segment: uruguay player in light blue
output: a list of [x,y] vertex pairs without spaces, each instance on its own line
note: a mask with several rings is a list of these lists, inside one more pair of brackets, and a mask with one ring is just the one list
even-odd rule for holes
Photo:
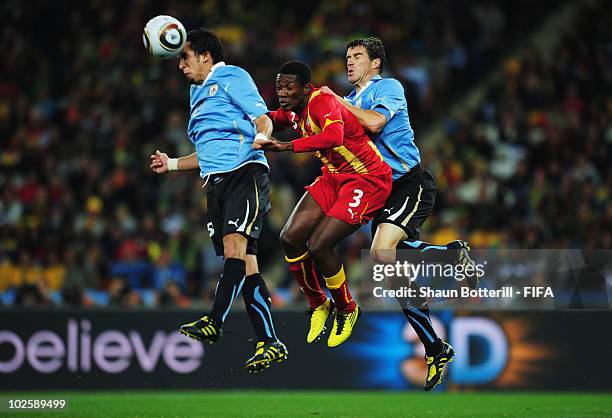
[[255,353],[244,365],[249,372],[256,372],[287,359],[287,349],[277,337],[272,319],[270,294],[259,272],[257,260],[257,241],[262,230],[264,216],[270,209],[268,164],[263,151],[253,149],[254,138],[268,139],[272,132],[272,121],[267,115],[268,109],[250,75],[240,67],[225,64],[222,43],[213,32],[203,29],[189,31],[185,46],[180,56],[179,68],[190,82],[190,118],[187,131],[189,139],[195,146],[195,153],[179,158],[170,158],[159,151],[152,155],[151,169],[158,174],[176,170],[199,170],[207,190],[207,228],[217,254],[225,259],[223,272],[218,282],[211,312],[198,320],[181,326],[180,331],[191,338],[209,343],[216,343],[222,335],[223,324],[229,313],[234,300],[242,293],[246,308],[258,339]]
[[[433,175],[420,167],[421,157],[414,140],[414,133],[409,120],[408,107],[401,83],[395,79],[380,77],[387,62],[384,46],[380,39],[372,37],[355,40],[348,43],[346,55],[348,80],[356,87],[346,98],[338,97],[342,104],[355,115],[374,141],[385,161],[393,170],[393,185],[391,194],[384,208],[372,223],[373,241],[370,254],[376,263],[393,263],[396,259],[396,249],[410,248],[419,250],[419,260],[438,262],[473,264],[468,254],[469,247],[466,242],[458,240],[444,245],[434,245],[419,240],[420,228],[433,209],[436,191]],[[441,380],[445,365],[453,360],[454,352],[451,346],[439,338],[433,328],[426,299],[418,297],[408,300],[399,300],[404,314],[417,333],[425,348],[428,371],[424,386],[425,391],[433,389]],[[477,285],[478,276],[468,284]]]
[[[374,110],[375,114],[366,114],[374,119],[365,119],[372,124],[368,127],[369,134],[376,144],[385,161],[393,169],[393,180],[397,180],[419,164],[421,160],[419,151],[414,141],[414,132],[410,123],[403,87],[400,82],[392,78],[383,78],[377,74],[370,79],[359,91],[355,89],[344,99],[358,109]],[[353,67],[349,72],[349,78],[357,72]]]

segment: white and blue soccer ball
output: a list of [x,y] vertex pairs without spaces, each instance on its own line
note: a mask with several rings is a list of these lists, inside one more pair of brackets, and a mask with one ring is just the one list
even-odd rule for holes
[[145,26],[143,34],[143,40],[145,47],[152,55],[164,58],[169,58],[177,56],[182,50],[186,41],[187,36],[186,31],[183,25],[180,21],[173,17],[165,15],[160,15],[149,20]]

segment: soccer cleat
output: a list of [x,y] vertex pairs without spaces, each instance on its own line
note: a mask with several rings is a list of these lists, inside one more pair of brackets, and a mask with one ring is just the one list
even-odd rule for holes
[[282,362],[288,358],[288,351],[285,345],[281,341],[277,340],[272,342],[265,342],[261,341],[257,343],[255,354],[245,362],[245,369],[250,373],[256,373],[264,369],[269,368],[271,364]]
[[332,331],[328,339],[328,347],[336,347],[348,339],[351,334],[354,327],[361,314],[360,308],[356,304],[355,310],[347,313],[340,312],[336,312]]
[[424,388],[425,391],[430,391],[441,382],[446,364],[452,362],[455,355],[454,351],[451,345],[443,341],[443,348],[440,354],[434,357],[425,357],[428,369],[428,373],[425,381]]
[[213,344],[218,341],[222,334],[222,329],[214,319],[208,316],[203,316],[201,319],[181,326],[179,331],[183,334],[195,340]]
[[334,304],[331,299],[327,299],[324,303],[315,308],[311,308],[306,311],[306,314],[309,319],[309,331],[307,337],[307,343],[311,343],[320,339],[324,333],[326,329],[325,325],[328,318],[334,310]]
[[475,261],[469,256],[469,252],[471,249],[467,241],[460,240],[456,240],[451,243],[458,250],[458,254],[456,262],[457,264],[465,266],[471,266],[475,274],[466,277],[468,287],[471,289],[477,289],[478,287],[481,275],[477,273]]

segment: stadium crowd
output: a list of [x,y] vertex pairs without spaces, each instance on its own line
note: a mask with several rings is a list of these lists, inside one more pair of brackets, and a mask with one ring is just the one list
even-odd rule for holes
[[[187,306],[209,300],[222,261],[215,257],[205,226],[206,200],[197,173],[172,173],[159,178],[148,170],[148,157],[156,148],[175,156],[193,152],[186,135],[189,92],[175,61],[161,62],[147,56],[140,39],[145,20],[159,13],[173,14],[190,29],[206,22],[224,38],[228,62],[249,69],[271,109],[276,106],[273,81],[275,69],[287,59],[301,59],[311,64],[317,84],[327,84],[339,92],[348,92],[344,57],[346,40],[375,33],[386,42],[390,71],[384,75],[398,77],[404,84],[424,165],[432,170],[439,184],[436,207],[423,232],[432,243],[464,237],[476,248],[610,248],[612,244],[612,173],[610,166],[612,139],[612,17],[609,8],[586,8],[547,55],[532,48],[508,56],[508,51],[546,15],[544,6],[525,17],[530,2],[468,3],[400,2],[403,13],[396,13],[395,2],[319,2],[313,11],[304,4],[279,6],[274,2],[264,3],[256,14],[241,1],[204,1],[195,14],[185,2],[173,2],[164,8],[140,2],[121,4],[112,2],[42,3],[38,14],[27,14],[25,4],[12,1],[1,6],[12,18],[2,29],[4,39],[13,34],[4,57],[0,94],[0,304],[22,306]],[[319,160],[307,155],[269,155],[272,179],[272,206],[259,247],[264,271],[273,284],[276,304],[290,303],[297,294],[280,256],[278,234],[300,195],[319,170]],[[460,94],[483,78],[502,59],[506,67],[476,111],[445,119],[446,137],[435,145],[419,142],[419,134]],[[369,230],[365,228],[342,245],[350,275],[359,270],[360,249],[369,247]]]

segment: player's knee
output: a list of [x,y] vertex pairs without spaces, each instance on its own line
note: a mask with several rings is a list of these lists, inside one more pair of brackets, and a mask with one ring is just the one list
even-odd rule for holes
[[293,248],[297,247],[303,244],[300,240],[295,230],[289,227],[285,226],[282,230],[280,234],[280,241],[282,246],[285,250],[289,250]]
[[391,224],[384,223],[378,227],[374,237],[370,251],[370,258],[376,263],[394,263],[396,260],[396,248],[401,239],[405,237],[405,232],[400,228]]
[[227,246],[224,250],[224,258],[228,259],[229,258],[244,259],[244,253],[239,250],[238,248],[233,247],[227,248]]
[[380,264],[389,264],[395,262],[395,250],[376,248],[370,248],[370,256],[373,262]]
[[245,237],[239,234],[231,234],[227,235],[223,238],[224,250],[224,258],[232,258],[245,259],[246,255],[246,249],[247,241]]

